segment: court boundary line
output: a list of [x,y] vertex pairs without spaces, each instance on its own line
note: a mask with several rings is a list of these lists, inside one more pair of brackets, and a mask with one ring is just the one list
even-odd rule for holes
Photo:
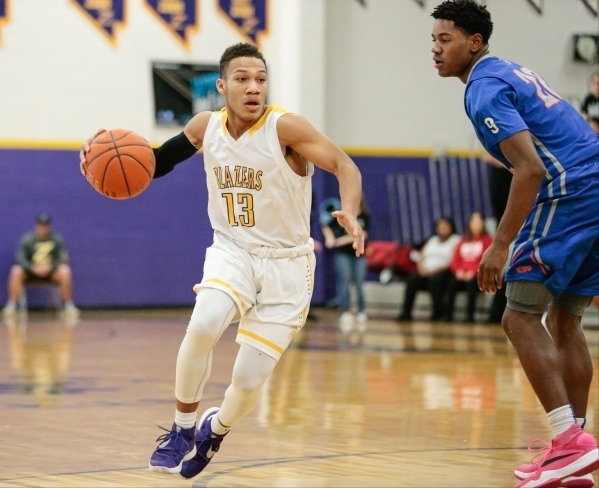
[[[215,461],[212,465],[238,463],[245,463],[245,466],[238,466],[212,474],[206,483],[220,476],[251,467],[258,467],[303,461],[332,459],[357,456],[373,456],[395,454],[404,454],[448,452],[487,451],[494,451],[527,450],[527,447],[484,447],[480,448],[455,448],[424,450],[413,449],[411,450],[399,450],[362,452],[338,454],[327,454],[288,458],[266,458],[226,461]],[[61,476],[69,476],[108,472],[116,472],[129,471],[141,469],[148,469],[146,464],[144,466],[120,468],[91,470],[30,476],[20,476],[12,478],[0,478],[0,482],[5,482],[16,481],[25,479],[50,478]],[[192,488],[202,488],[202,485],[197,485],[193,483]]]

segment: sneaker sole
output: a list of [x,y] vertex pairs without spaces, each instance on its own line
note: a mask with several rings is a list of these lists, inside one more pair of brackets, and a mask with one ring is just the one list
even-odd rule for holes
[[599,468],[599,449],[595,448],[579,458],[579,459],[562,469],[553,471],[546,471],[540,476],[538,480],[531,480],[531,483],[522,485],[522,488],[560,488],[562,485],[562,480],[573,476],[578,477],[588,474]]
[[[573,476],[567,477],[562,479],[560,483],[559,488],[590,488],[594,487],[594,481],[590,473],[585,477],[581,477]],[[515,477],[521,481],[535,473],[527,473],[515,470],[514,473]]]
[[163,466],[154,466],[149,463],[149,470],[154,472],[158,472],[168,474],[176,474],[180,473],[182,467],[182,463],[191,459],[195,456],[197,450],[194,442],[192,450],[187,454],[183,458],[179,465],[172,468],[170,468]]

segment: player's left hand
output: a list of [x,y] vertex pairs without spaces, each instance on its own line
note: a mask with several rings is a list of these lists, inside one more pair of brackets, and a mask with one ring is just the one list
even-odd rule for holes
[[488,249],[483,254],[479,268],[477,278],[479,289],[487,294],[495,294],[498,289],[502,288],[503,284],[503,269],[508,256],[509,246],[502,246],[494,241]]
[[87,162],[86,157],[87,153],[90,149],[91,143],[97,136],[106,131],[104,128],[100,128],[96,133],[96,134],[86,140],[82,146],[80,150],[80,170],[83,176],[86,176],[86,172]]
[[353,247],[356,251],[356,256],[358,257],[364,254],[364,234],[362,229],[356,218],[350,214],[341,210],[339,211],[332,212],[332,216],[336,218],[340,225],[343,226],[348,233],[354,240]]

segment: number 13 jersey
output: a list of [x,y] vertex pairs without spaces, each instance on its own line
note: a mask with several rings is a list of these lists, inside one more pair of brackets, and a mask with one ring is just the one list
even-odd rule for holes
[[212,114],[208,124],[203,142],[204,163],[209,197],[208,202],[208,214],[213,229],[240,243],[277,248],[290,248],[308,244],[310,237],[311,179],[314,165],[307,163],[307,176],[299,176],[291,169],[282,152],[277,131],[277,120],[287,112],[283,109],[270,105],[258,121],[236,141],[228,132],[226,108]]

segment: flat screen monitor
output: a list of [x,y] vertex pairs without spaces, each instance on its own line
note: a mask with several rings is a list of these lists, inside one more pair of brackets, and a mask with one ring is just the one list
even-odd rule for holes
[[224,106],[224,98],[217,92],[216,81],[219,77],[219,65],[202,65],[161,62],[152,62],[152,70],[155,120],[158,125],[185,125],[196,114],[203,111],[218,111]]

